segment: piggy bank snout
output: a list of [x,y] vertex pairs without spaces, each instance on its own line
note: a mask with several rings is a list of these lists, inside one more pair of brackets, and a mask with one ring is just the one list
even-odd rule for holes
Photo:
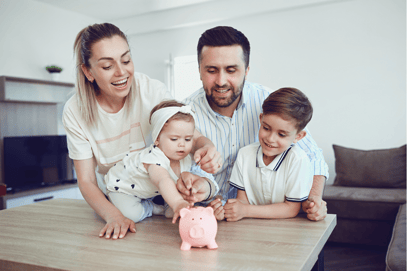
[[205,236],[205,231],[203,227],[199,225],[196,225],[192,227],[189,232],[190,237],[195,239],[202,238]]

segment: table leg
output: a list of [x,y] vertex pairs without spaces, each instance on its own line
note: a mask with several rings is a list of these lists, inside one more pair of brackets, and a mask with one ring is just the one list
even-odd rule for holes
[[318,254],[318,259],[314,266],[313,267],[311,271],[324,271],[324,250],[322,247],[322,249],[319,255]]

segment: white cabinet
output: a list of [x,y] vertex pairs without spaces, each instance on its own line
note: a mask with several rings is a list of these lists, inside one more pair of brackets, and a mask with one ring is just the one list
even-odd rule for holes
[[83,199],[79,189],[76,185],[68,187],[55,190],[43,192],[39,191],[32,193],[32,192],[27,195],[27,193],[18,193],[11,195],[5,196],[5,208],[7,209],[16,207],[35,203],[47,200],[60,198],[79,199]]

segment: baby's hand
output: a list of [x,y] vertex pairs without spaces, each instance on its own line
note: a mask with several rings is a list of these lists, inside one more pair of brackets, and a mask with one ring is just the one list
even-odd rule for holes
[[193,203],[190,203],[184,200],[180,200],[173,209],[174,210],[174,214],[173,218],[172,223],[175,223],[180,216],[180,210],[184,208],[189,208],[193,206]]
[[222,205],[221,199],[220,198],[216,198],[216,199],[209,203],[208,206],[214,209],[214,214],[217,220],[224,220],[224,209]]

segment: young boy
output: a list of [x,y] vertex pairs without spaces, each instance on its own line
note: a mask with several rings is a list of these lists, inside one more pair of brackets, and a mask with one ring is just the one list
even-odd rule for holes
[[230,180],[230,184],[238,189],[237,199],[229,199],[223,207],[220,201],[213,206],[217,220],[237,221],[245,217],[258,218],[289,218],[297,215],[301,207],[301,202],[307,200],[312,184],[313,176],[309,159],[304,151],[294,144],[300,140],[307,134],[303,129],[312,118],[313,108],[308,99],[300,90],[293,88],[282,88],[269,95],[262,105],[263,112],[259,116],[261,123],[259,134],[259,141],[242,148],[239,152],[233,168]]

